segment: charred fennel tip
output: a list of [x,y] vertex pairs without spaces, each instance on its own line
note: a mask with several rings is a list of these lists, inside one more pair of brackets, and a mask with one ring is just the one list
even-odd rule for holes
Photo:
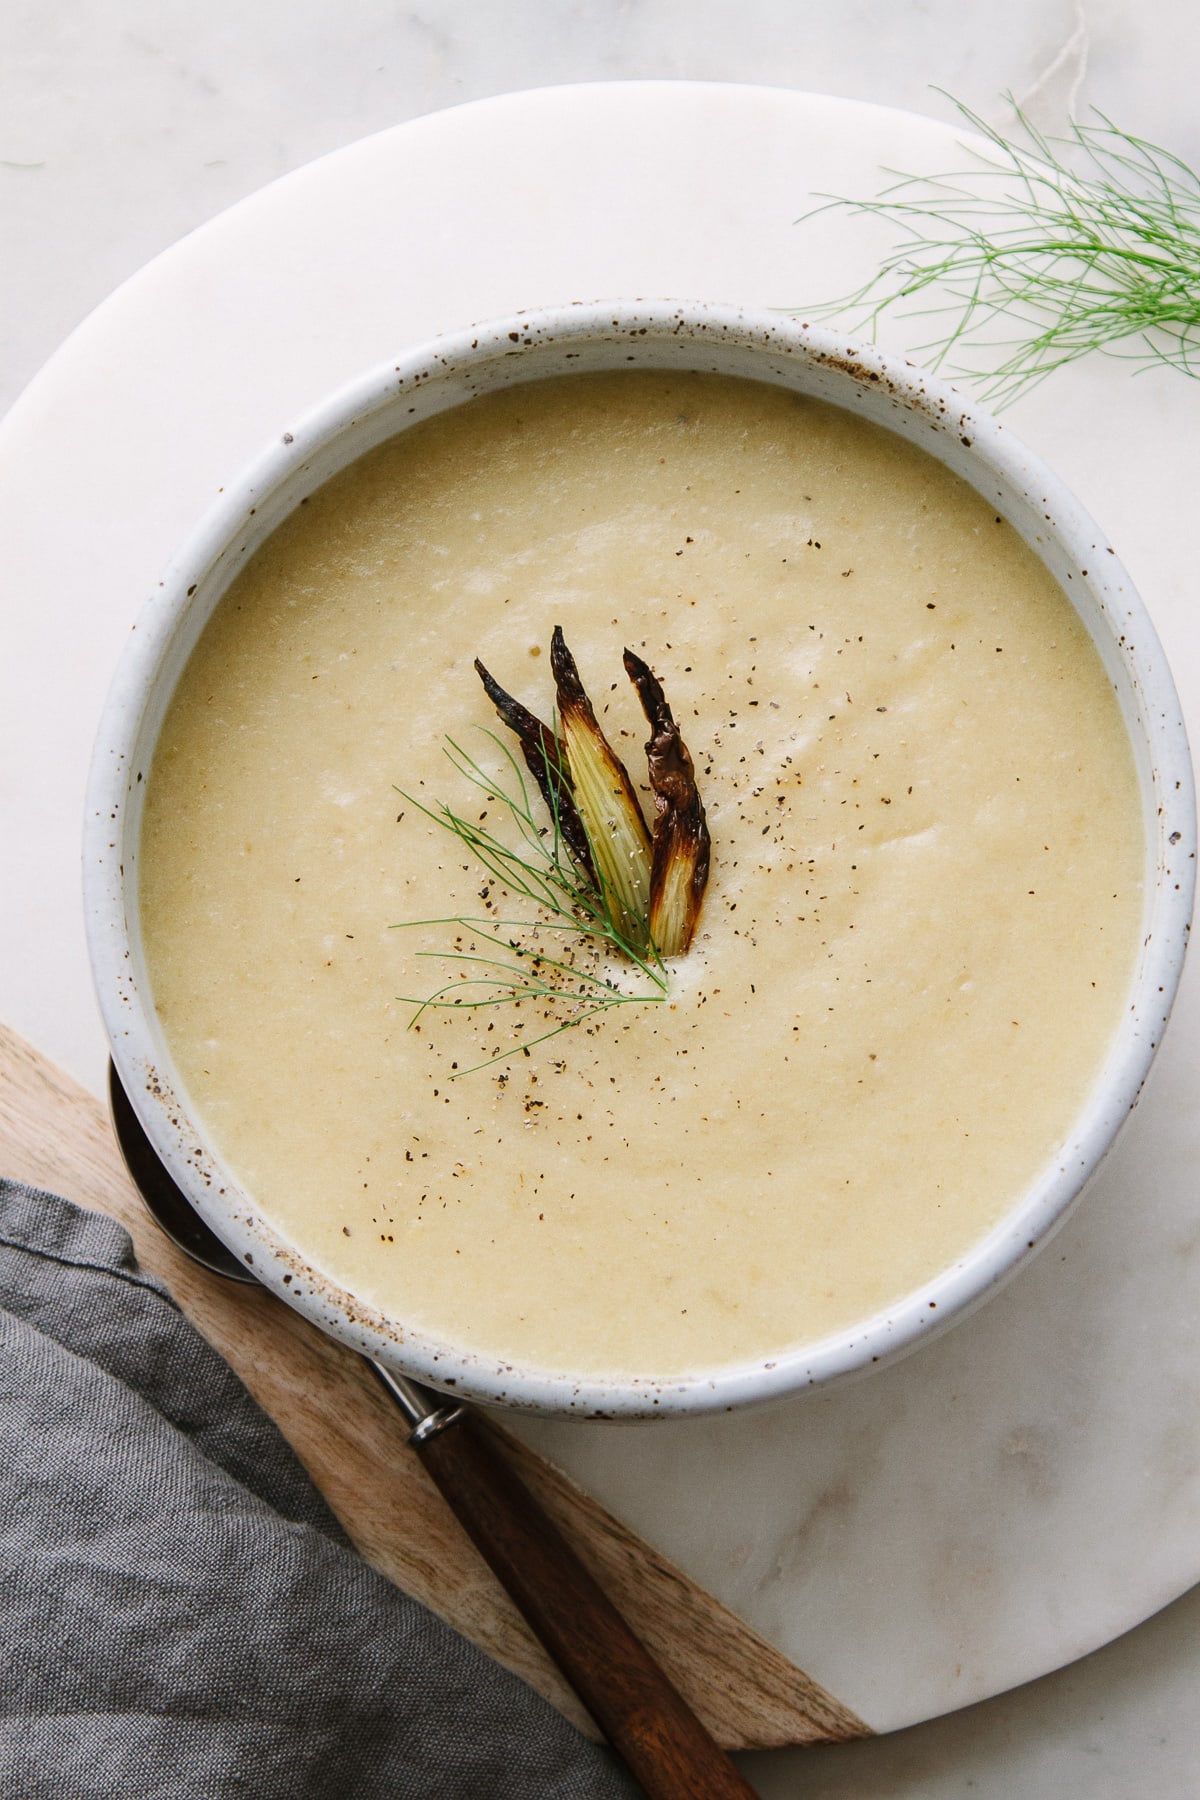
[[643,660],[627,649],[624,666],[637,690],[652,733],[645,747],[656,818],[651,835],[626,768],[604,735],[560,627],[554,627],[550,660],[556,684],[557,733],[504,692],[478,660],[475,666],[501,720],[514,731],[553,818],[604,909],[612,915],[621,935],[635,950],[667,958],[684,954],[691,942],[709,874],[710,839],[690,757],[657,678]]
[[693,763],[668,704],[662,686],[644,660],[627,648],[623,654],[626,671],[637,690],[652,733],[645,746],[656,815],[653,836],[649,923],[650,938],[663,957],[683,954],[690,945],[707,883],[710,863],[710,840],[704,808],[696,785]]
[[571,775],[575,803],[587,835],[601,898],[619,919],[623,932],[642,949],[649,946],[652,844],[630,777],[605,737],[560,628],[556,627],[551,640],[551,667],[555,678],[559,726]]
[[516,734],[526,761],[554,823],[587,880],[595,887],[596,878],[587,836],[573,797],[573,784],[565,746],[553,731],[499,685],[478,657],[473,664],[501,721]]

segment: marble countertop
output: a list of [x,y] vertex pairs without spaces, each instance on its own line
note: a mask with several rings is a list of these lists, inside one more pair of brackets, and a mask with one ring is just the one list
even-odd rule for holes
[[[793,86],[949,116],[942,87],[993,120],[1006,117],[1005,90],[1051,131],[1072,111],[1098,105],[1126,126],[1200,163],[1200,127],[1190,91],[1200,24],[1175,0],[1148,14],[1128,4],[1017,0],[1007,9],[934,0],[904,13],[871,0],[836,10],[785,0],[599,0],[585,9],[545,0],[512,0],[502,9],[462,0],[395,9],[378,0],[262,5],[245,14],[228,0],[185,11],[138,0],[52,4],[8,20],[0,69],[0,205],[10,269],[1,299],[0,410],[8,406],[69,331],[120,282],[179,237],[276,176],[369,133],[465,99],[561,82],[652,78],[722,80]],[[932,1723],[848,1749],[747,1758],[746,1767],[764,1795],[1100,1796],[1190,1792],[1200,1748],[1193,1675],[1200,1648],[1200,1598],[1194,1592],[1114,1645],[1038,1683]],[[86,1009],[52,1009],[14,951],[0,965],[0,1015],[95,1087],[102,1044]],[[20,596],[6,594],[4,681],[31,678],[20,662]],[[5,942],[21,943],[20,897],[9,882]],[[5,742],[4,783],[22,778],[23,745]],[[5,844],[10,869],[39,846]]]

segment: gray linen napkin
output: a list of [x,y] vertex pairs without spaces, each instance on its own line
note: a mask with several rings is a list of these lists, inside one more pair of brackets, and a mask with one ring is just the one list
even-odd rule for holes
[[0,1180],[0,1794],[7,1800],[208,1800],[252,1794],[256,1800],[460,1800],[632,1800],[638,1791],[608,1753],[589,1744],[539,1697],[367,1566],[355,1553],[281,1436],[160,1285],[138,1269],[127,1233],[114,1221],[16,1183]]

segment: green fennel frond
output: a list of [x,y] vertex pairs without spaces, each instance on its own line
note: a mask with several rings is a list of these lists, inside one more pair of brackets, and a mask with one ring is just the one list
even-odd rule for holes
[[[480,819],[470,819],[443,802],[430,806],[400,788],[395,790],[421,814],[456,838],[505,894],[532,902],[533,916],[522,918],[460,915],[404,922],[403,928],[442,926],[457,929],[454,948],[418,952],[453,969],[453,977],[425,997],[397,996],[415,1009],[408,1024],[414,1027],[428,1010],[534,1009],[547,1028],[526,1039],[523,1018],[514,1022],[512,1040],[469,1068],[454,1071],[453,1079],[527,1053],[534,1047],[616,1006],[665,1000],[668,980],[658,952],[631,939],[620,911],[612,904],[602,883],[598,890],[585,878],[571,856],[553,804],[548,827],[536,819],[524,774],[506,743],[490,731],[483,731],[502,757],[501,780],[450,738],[444,747],[452,768],[510,822],[510,832],[494,831]],[[632,992],[619,985],[607,965],[612,958],[631,969],[640,984]],[[548,938],[566,940],[560,955],[550,952]]]
[[886,219],[902,236],[870,280],[850,295],[803,310],[806,319],[844,318],[854,329],[874,331],[886,311],[934,321],[933,335],[910,349],[920,360],[974,380],[982,397],[1002,406],[1066,363],[1097,350],[1146,365],[1166,363],[1194,376],[1200,367],[1200,179],[1176,155],[1120,129],[1099,112],[1061,137],[1045,136],[1017,109],[1018,135],[1010,139],[956,101],[963,120],[985,141],[967,147],[976,161],[962,172],[930,177],[904,175],[872,201],[831,198],[824,204]]

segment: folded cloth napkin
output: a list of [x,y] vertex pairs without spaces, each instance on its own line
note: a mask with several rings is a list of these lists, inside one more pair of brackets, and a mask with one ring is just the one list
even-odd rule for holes
[[114,1221],[19,1184],[0,1180],[0,1794],[8,1800],[326,1800],[437,1798],[441,1800],[630,1800],[639,1791],[609,1753],[588,1743],[543,1700],[360,1560],[276,1428],[158,1284],[138,1268],[128,1234]]

